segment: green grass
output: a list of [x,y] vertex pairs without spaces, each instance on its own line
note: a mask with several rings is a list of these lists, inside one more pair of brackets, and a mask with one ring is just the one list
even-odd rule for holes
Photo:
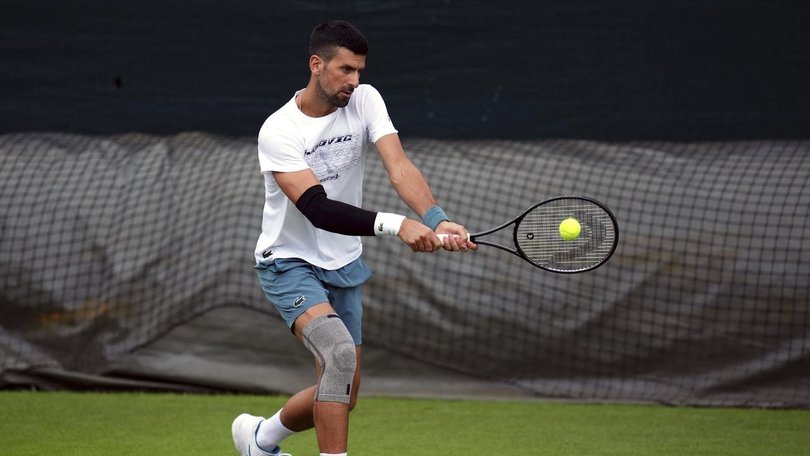
[[[531,455],[810,455],[810,411],[784,410],[686,408],[637,405],[595,405],[548,402],[523,402],[457,401],[363,398],[351,417],[350,455],[468,455],[479,454],[512,456]],[[130,393],[72,393],[0,392],[0,454],[5,456],[66,455],[235,455],[230,436],[230,422],[241,411],[267,415],[280,407],[286,398],[277,396],[148,394]],[[318,455],[313,431],[293,436],[286,441],[283,449],[297,456]]]

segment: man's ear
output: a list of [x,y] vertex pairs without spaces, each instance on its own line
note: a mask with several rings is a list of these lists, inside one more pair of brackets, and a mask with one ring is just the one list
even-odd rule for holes
[[313,74],[318,75],[322,72],[325,66],[325,62],[320,56],[316,55],[312,55],[309,60],[309,64],[310,70]]

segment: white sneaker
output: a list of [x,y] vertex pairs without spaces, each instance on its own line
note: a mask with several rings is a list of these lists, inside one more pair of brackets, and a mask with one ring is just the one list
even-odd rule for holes
[[256,442],[256,435],[259,426],[265,419],[265,418],[244,413],[236,417],[232,424],[232,434],[234,443],[237,450],[241,456],[293,456],[288,453],[282,453],[278,446],[269,452],[261,449]]

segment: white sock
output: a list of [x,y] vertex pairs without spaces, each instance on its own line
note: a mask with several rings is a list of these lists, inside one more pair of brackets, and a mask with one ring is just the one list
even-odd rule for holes
[[256,436],[256,442],[260,448],[270,451],[277,447],[283,439],[295,433],[295,432],[285,427],[281,422],[280,418],[281,410],[279,410],[276,414],[261,423]]
[[347,453],[344,452],[344,453],[335,454],[331,453],[320,453],[320,456],[347,456]]

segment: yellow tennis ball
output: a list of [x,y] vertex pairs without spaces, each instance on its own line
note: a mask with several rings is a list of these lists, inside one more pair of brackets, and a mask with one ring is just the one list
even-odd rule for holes
[[581,225],[576,219],[572,218],[568,218],[563,220],[559,226],[559,233],[563,239],[569,241],[577,239],[580,235],[581,231]]

